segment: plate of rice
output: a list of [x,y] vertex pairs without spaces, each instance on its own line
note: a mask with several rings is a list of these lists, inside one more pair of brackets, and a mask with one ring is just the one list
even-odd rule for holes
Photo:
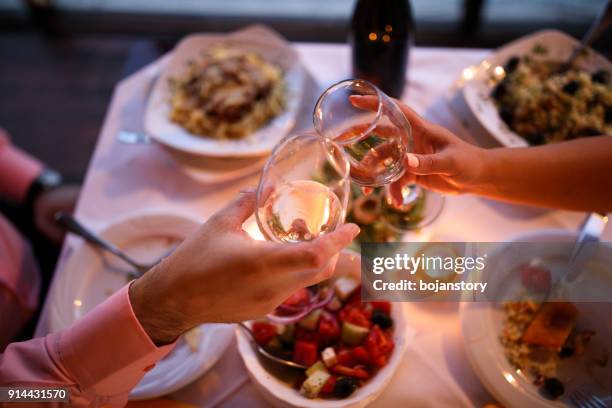
[[277,142],[294,127],[304,94],[305,73],[296,52],[280,35],[263,26],[255,26],[227,35],[194,34],[186,37],[176,46],[169,61],[154,85],[148,103],[144,120],[145,128],[155,141],[171,149],[190,154],[213,157],[252,157],[268,154]]
[[590,49],[585,49],[570,69],[561,72],[560,67],[578,45],[578,41],[562,32],[554,30],[544,30],[519,39],[501,48],[477,65],[464,69],[462,74],[463,96],[472,113],[488,132],[505,147],[521,147],[552,143],[584,137],[603,135],[612,135],[612,65],[607,59]]

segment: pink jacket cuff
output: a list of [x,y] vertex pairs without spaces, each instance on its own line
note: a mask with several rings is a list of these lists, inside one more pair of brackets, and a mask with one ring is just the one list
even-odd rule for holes
[[11,145],[10,142],[4,132],[0,131],[0,196],[15,202],[22,202],[26,196],[30,186],[43,169],[43,165],[36,159],[19,149]]
[[56,348],[60,360],[72,378],[77,379],[81,388],[94,390],[97,395],[111,395],[124,392],[127,394],[158,361],[171,351],[175,344],[159,347],[153,343],[138,321],[130,304],[128,284],[73,325],[62,333]]

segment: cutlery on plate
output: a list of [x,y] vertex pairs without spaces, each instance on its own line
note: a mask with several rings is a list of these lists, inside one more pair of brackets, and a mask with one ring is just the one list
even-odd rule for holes
[[572,250],[567,266],[562,273],[561,277],[550,288],[541,301],[546,303],[554,294],[558,293],[558,289],[575,281],[585,270],[587,263],[591,258],[597,247],[597,243],[607,223],[608,218],[605,214],[597,213],[589,213],[583,222]]
[[126,144],[147,144],[151,143],[151,139],[149,135],[139,129],[143,128],[145,110],[152,92],[153,88],[159,77],[158,72],[154,75],[151,75],[142,94],[141,103],[136,112],[124,113],[122,116],[122,127],[117,134],[117,140]]
[[132,131],[121,129],[117,135],[117,140],[123,143],[128,144],[147,144],[151,143],[151,139],[149,135],[141,132]]
[[67,230],[83,238],[88,242],[113,254],[135,268],[135,272],[129,272],[137,277],[141,276],[162,260],[166,256],[170,254],[176,247],[172,247],[166,254],[156,261],[151,263],[144,263],[136,261],[114,245],[104,240],[88,229],[71,215],[59,212],[55,216],[55,221]]
[[592,24],[587,32],[582,38],[580,43],[561,67],[558,73],[562,73],[568,70],[576,59],[583,51],[587,47],[607,29],[612,23],[612,1],[608,1],[605,7]]
[[266,350],[256,342],[255,337],[251,329],[246,324],[242,322],[238,324],[248,335],[257,353],[271,361],[275,362],[284,366],[302,370],[306,370],[308,368],[306,366],[275,356]]

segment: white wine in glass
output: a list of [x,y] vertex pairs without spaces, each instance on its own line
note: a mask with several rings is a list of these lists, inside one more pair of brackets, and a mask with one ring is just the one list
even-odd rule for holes
[[264,224],[264,234],[277,241],[288,242],[310,241],[321,235],[335,230],[343,221],[343,207],[340,198],[328,187],[314,180],[295,180],[281,186],[275,191],[269,194],[260,211],[260,216]]
[[[311,240],[337,229],[344,223],[350,191],[349,164],[341,149],[335,142],[325,139],[314,133],[303,133],[286,137],[274,149],[263,170],[258,186],[255,216],[260,230],[267,240],[283,243],[289,245]],[[298,308],[286,301],[267,317],[272,321],[283,324],[293,322],[309,313],[312,309],[323,306],[331,300],[333,293],[328,282],[307,288],[308,301]]]

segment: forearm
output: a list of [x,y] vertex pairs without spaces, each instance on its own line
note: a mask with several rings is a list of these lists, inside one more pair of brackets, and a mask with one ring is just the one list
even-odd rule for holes
[[483,168],[481,181],[475,184],[471,191],[477,194],[495,199],[516,203],[552,208],[558,208],[570,210],[612,212],[612,136],[597,137],[580,139],[568,142],[529,148],[502,148],[489,150],[483,156]]

